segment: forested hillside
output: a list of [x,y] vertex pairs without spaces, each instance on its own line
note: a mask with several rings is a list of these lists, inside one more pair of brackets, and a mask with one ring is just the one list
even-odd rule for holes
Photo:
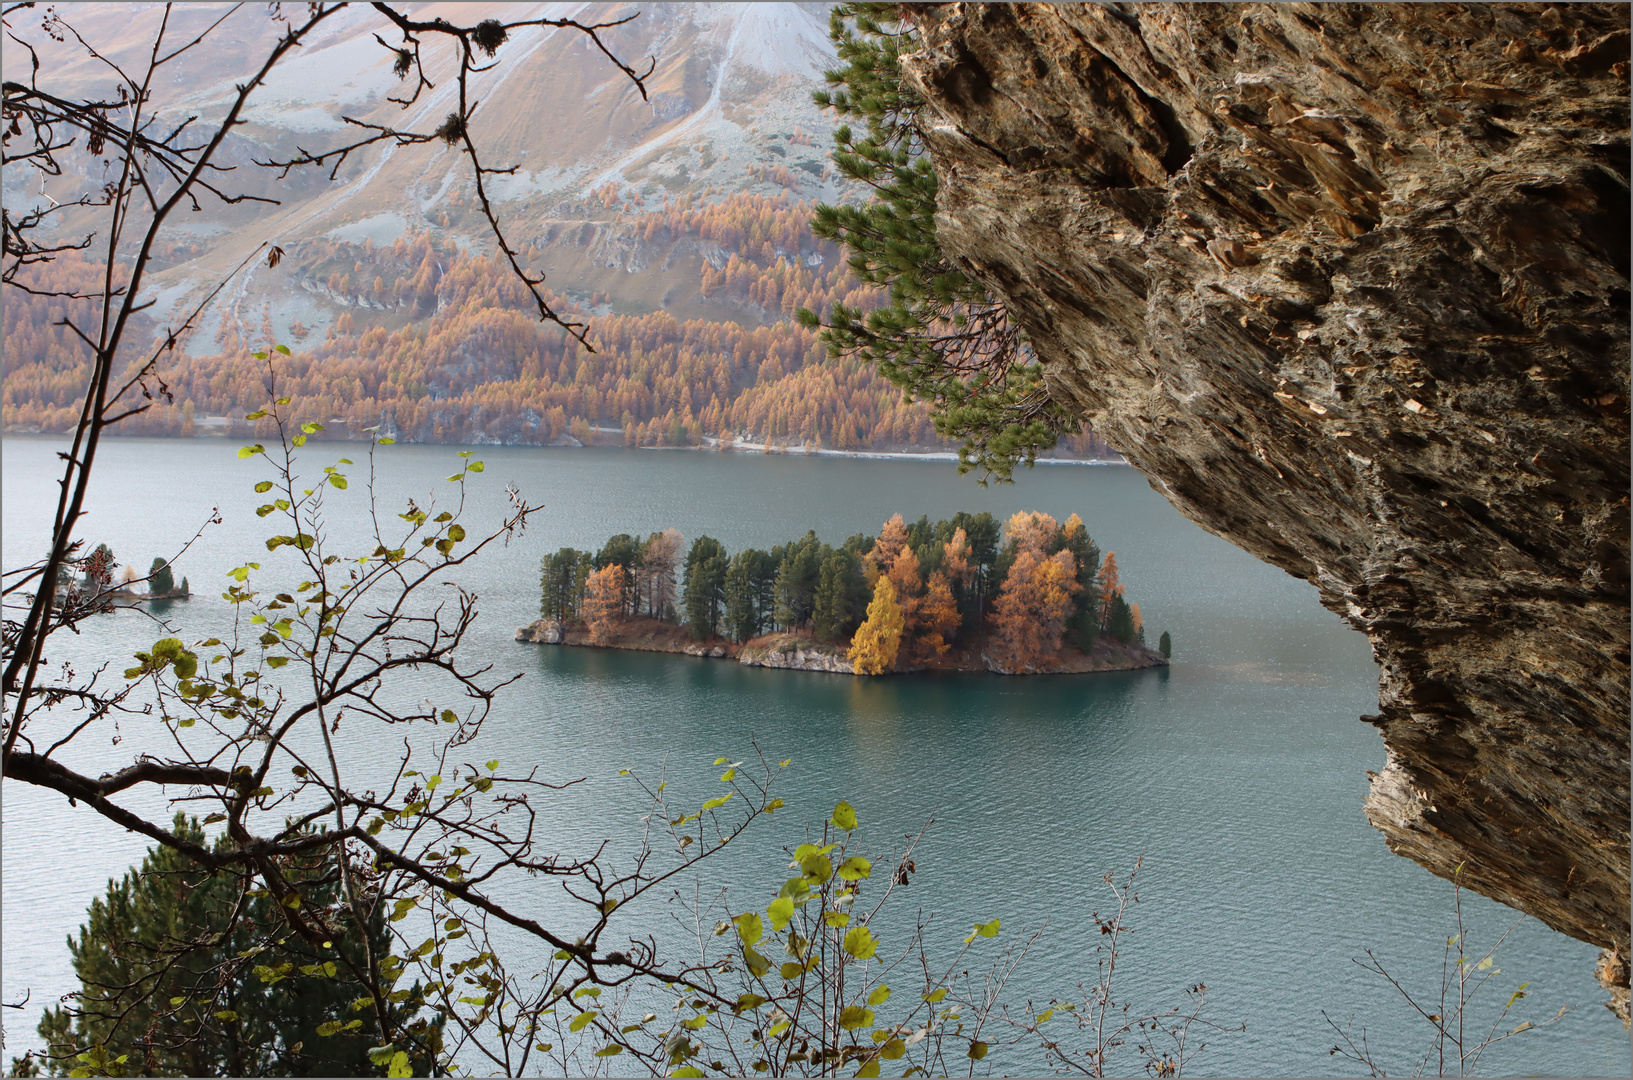
[[[678,198],[649,213],[623,212],[610,186],[583,212],[612,218],[542,221],[521,252],[525,265],[580,264],[549,278],[593,287],[552,296],[554,303],[587,319],[593,353],[557,328],[540,324],[530,299],[506,266],[426,231],[387,243],[320,238],[293,245],[278,268],[259,273],[282,278],[287,294],[307,301],[315,324],[329,308],[340,311],[319,331],[290,309],[230,313],[217,320],[210,339],[185,342],[160,365],[173,399],[127,421],[127,432],[181,435],[251,431],[241,418],[268,399],[268,366],[251,355],[278,341],[294,351],[274,367],[279,396],[292,396],[295,413],[327,423],[330,437],[355,437],[375,425],[407,441],[549,444],[570,440],[645,446],[695,446],[707,439],[841,449],[944,449],[922,404],[911,404],[865,362],[827,359],[816,334],[791,319],[800,306],[825,311],[836,301],[867,309],[877,295],[850,275],[834,246],[816,239],[809,228],[811,205],[790,192]],[[86,352],[69,331],[55,325],[72,303],[25,296],[5,309],[3,420],[9,430],[65,431],[77,416]],[[635,273],[660,275],[670,282],[650,311],[623,297],[615,309],[608,292]],[[101,270],[75,255],[50,267],[57,279],[89,282]],[[1108,453],[1087,433],[1061,447],[1069,455]],[[610,272],[614,279],[601,289],[586,262]]]

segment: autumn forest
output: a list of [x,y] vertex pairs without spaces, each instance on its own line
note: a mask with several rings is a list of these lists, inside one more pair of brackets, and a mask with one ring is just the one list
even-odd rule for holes
[[[340,312],[321,332],[293,319],[280,333],[269,313],[232,311],[166,354],[159,368],[169,395],[121,427],[132,434],[254,434],[242,417],[269,400],[269,379],[300,415],[323,418],[331,437],[356,437],[373,426],[406,442],[547,444],[574,442],[638,446],[801,445],[841,450],[947,449],[924,403],[909,402],[874,369],[859,360],[826,357],[818,335],[792,318],[800,307],[827,312],[835,302],[866,309],[878,294],[854,279],[836,247],[811,235],[812,204],[789,193],[682,196],[652,212],[617,203],[610,189],[582,212],[614,214],[612,220],[542,222],[522,249],[522,264],[541,268],[565,254],[664,258],[699,270],[681,274],[656,311],[615,311],[606,293],[549,294],[553,306],[586,322],[593,352],[554,326],[540,324],[527,292],[505,265],[424,232],[380,244],[324,238],[293,244],[280,267],[291,287]],[[62,431],[73,425],[88,365],[85,348],[60,322],[75,302],[17,292],[3,313],[6,348],[0,414],[7,430]],[[102,267],[75,254],[37,268],[35,285],[91,290]],[[1066,440],[1062,449],[1082,457],[1114,453],[1087,431]],[[294,353],[271,369],[253,356],[281,336]],[[159,265],[192,259],[198,249],[185,244],[159,250]],[[457,193],[449,213],[462,213]]]

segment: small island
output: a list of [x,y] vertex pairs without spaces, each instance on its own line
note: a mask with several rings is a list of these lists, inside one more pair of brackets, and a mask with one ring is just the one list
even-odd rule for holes
[[[187,578],[176,581],[173,566],[164,558],[155,558],[146,577],[140,576],[133,567],[126,566],[117,585],[113,581],[113,569],[119,565],[113,552],[106,543],[102,543],[78,563],[82,573],[76,578],[67,564],[59,569],[55,590],[58,605],[89,603],[105,611],[110,605],[189,599],[191,595]],[[146,591],[138,591],[138,586],[146,583]]]
[[885,523],[877,537],[858,534],[833,547],[812,533],[769,550],[747,549],[730,556],[718,540],[701,535],[682,558],[684,539],[676,529],[653,533],[643,542],[628,534],[615,535],[595,554],[566,547],[541,560],[541,618],[515,633],[520,642],[656,651],[736,660],[748,665],[866,675],[921,671],[987,671],[1010,675],[1126,670],[1167,665],[1172,641],[1165,632],[1156,650],[1147,647],[1139,607],[1125,598],[1114,551],[1102,554],[1075,513],[1063,525],[1047,514],[1023,510],[1001,525],[992,515],[959,513],[949,520],[905,522],[899,513]]

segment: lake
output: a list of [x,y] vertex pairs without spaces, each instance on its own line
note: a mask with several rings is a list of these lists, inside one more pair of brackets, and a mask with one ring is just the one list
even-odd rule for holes
[[[635,835],[638,805],[616,771],[627,767],[703,791],[717,756],[792,758],[781,811],[714,873],[744,906],[779,883],[779,852],[848,798],[880,852],[935,818],[919,852],[912,896],[952,943],[974,922],[1001,916],[1007,933],[1048,924],[1039,950],[1011,987],[1015,1001],[1070,993],[1093,975],[1091,910],[1106,910],[1105,872],[1123,874],[1144,854],[1125,989],[1139,1010],[1178,1004],[1183,986],[1205,981],[1213,1019],[1247,1024],[1245,1033],[1216,1037],[1192,1067],[1198,1075],[1357,1075],[1328,1053],[1333,1040],[1321,1014],[1366,1024],[1392,1072],[1427,1045],[1428,1028],[1352,961],[1369,949],[1416,989],[1433,985],[1452,924],[1452,887],[1389,851],[1360,811],[1369,769],[1383,768],[1383,741],[1358,716],[1376,709],[1376,672],[1366,640],[1318,605],[1315,591],[1184,520],[1130,467],[1041,466],[986,489],[942,463],[624,450],[476,447],[487,471],[472,482],[467,527],[497,520],[509,483],[546,508],[520,540],[472,566],[462,583],[482,597],[472,655],[525,677],[503,696],[475,752],[585,783],[550,799],[541,819],[557,849],[576,854]],[[536,616],[539,558],[561,546],[598,548],[610,534],[675,528],[720,539],[729,550],[775,544],[813,530],[833,544],[889,518],[1022,509],[1081,515],[1101,550],[1115,550],[1129,599],[1140,604],[1149,638],[1173,633],[1172,668],[1074,677],[906,676],[884,679],[770,670],[689,657],[519,645],[512,634]],[[219,507],[224,519],[176,564],[196,595],[170,612],[183,637],[202,638],[227,626],[224,573],[265,548],[251,485],[266,475],[264,462],[238,460],[236,442],[131,438],[105,442],[82,534],[141,569],[180,546]],[[64,942],[108,880],[142,857],[143,842],[61,799],[9,782],[2,793],[4,1001],[33,995],[25,1011],[5,1010],[8,1055],[33,1046],[40,1008],[75,986]],[[1566,1002],[1578,1008],[1555,1026],[1502,1043],[1481,1064],[1491,1074],[1628,1075],[1629,1040],[1591,975],[1597,950],[1527,920],[1500,953],[1502,996],[1530,982],[1514,1019],[1542,1020]],[[8,569],[44,550],[60,439],[21,435],[3,441],[3,556]],[[450,487],[457,447],[394,446],[378,452],[379,486],[385,506]],[[144,615],[122,612],[95,618],[50,658],[114,666],[161,635]],[[72,762],[92,774],[128,760],[152,735],[129,721],[87,739]],[[361,542],[363,485],[354,469],[352,489],[330,501],[333,534]],[[1470,896],[1471,942],[1491,940],[1513,919],[1507,908]],[[342,728],[348,757],[359,768],[391,762],[395,744]],[[305,463],[314,472],[357,446],[313,444]],[[663,926],[660,914],[636,914],[636,926]]]

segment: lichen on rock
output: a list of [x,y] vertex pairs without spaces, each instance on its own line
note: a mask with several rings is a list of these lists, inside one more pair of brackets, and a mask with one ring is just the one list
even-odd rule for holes
[[937,226],[941,248],[1002,298],[1047,365],[1049,385],[1192,520],[1318,587],[1323,603],[1370,637],[1381,670],[1378,725],[1388,750],[1365,809],[1393,849],[1574,936],[1615,952],[1600,969],[1625,1010],[1629,948],[1629,9],[1624,5],[939,4],[912,7],[923,41],[903,70],[928,103],[919,121],[939,178]]

